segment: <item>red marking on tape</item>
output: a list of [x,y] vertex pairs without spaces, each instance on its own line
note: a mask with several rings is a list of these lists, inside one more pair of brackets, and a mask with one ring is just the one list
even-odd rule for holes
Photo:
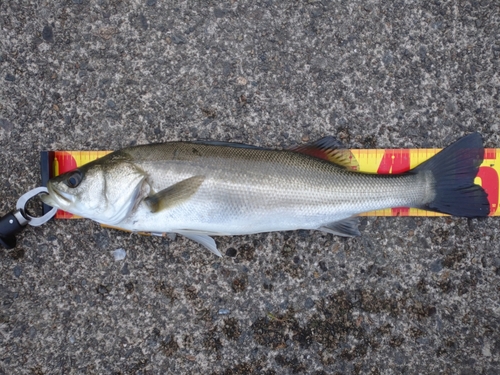
[[484,151],[484,159],[492,159],[492,160],[496,159],[496,152],[497,150],[493,148],[486,148]]
[[481,178],[481,185],[488,195],[488,200],[490,204],[490,216],[494,214],[498,208],[499,192],[499,179],[498,174],[496,170],[490,167],[484,166],[480,167],[478,172],[477,177]]
[[73,156],[70,153],[66,152],[57,152],[55,156],[58,162],[59,168],[59,174],[62,174],[77,168],[77,163]]
[[395,208],[391,208],[391,212],[392,216],[409,216],[410,210],[410,208],[406,207],[393,207]]
[[[54,155],[58,163],[59,175],[67,172],[77,168],[77,162],[71,154],[67,152],[58,152]],[[56,214],[56,218],[72,218],[74,215],[67,212],[59,209]]]
[[390,150],[386,150],[380,163],[377,172],[379,174],[397,174],[405,172],[410,170],[410,149],[392,149]]

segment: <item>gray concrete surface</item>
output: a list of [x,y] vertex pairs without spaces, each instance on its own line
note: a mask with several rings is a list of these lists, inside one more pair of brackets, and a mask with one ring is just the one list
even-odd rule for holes
[[[8,212],[21,194],[39,184],[39,151],[61,149],[115,149],[132,144],[174,140],[207,139],[237,141],[262,146],[283,147],[334,134],[351,147],[443,147],[465,133],[478,130],[489,147],[498,147],[499,105],[500,5],[497,0],[459,1],[229,1],[5,0],[0,3],[0,190],[0,212]],[[233,255],[219,259],[185,238],[151,238],[104,229],[89,221],[57,221],[23,232],[17,250],[0,250],[0,374],[402,374],[498,374],[500,370],[500,261],[498,219],[472,220],[452,218],[370,218],[361,220],[362,237],[348,240],[310,231],[217,238],[221,251]],[[125,260],[115,261],[111,252],[122,247],[127,253]]]

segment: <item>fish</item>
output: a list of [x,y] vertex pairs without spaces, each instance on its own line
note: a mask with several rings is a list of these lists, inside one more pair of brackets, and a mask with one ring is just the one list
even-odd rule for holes
[[484,157],[483,141],[480,133],[472,133],[458,140],[415,168],[405,173],[382,175],[357,172],[356,162],[351,152],[334,137],[328,136],[315,142],[286,149],[270,149],[236,143],[211,141],[173,142],[133,146],[116,151],[73,170],[50,179],[47,184],[48,193],[40,198],[46,204],[109,226],[133,232],[176,233],[201,244],[216,255],[221,256],[213,236],[242,235],[276,231],[307,230],[318,230],[335,235],[349,237],[360,236],[356,217],[363,212],[395,207],[414,207],[461,217],[485,217],[490,213],[490,205],[485,190],[473,182]]

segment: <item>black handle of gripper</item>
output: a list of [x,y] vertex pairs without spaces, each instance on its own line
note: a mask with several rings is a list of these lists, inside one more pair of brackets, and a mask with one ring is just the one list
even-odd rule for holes
[[16,245],[16,239],[15,235],[23,230],[26,226],[21,225],[15,215],[14,216],[15,211],[12,211],[0,218],[0,245],[7,249],[13,249]]

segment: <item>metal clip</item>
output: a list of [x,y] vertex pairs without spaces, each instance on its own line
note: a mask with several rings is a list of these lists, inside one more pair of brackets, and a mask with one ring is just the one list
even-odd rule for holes
[[26,203],[32,198],[40,194],[44,193],[48,193],[48,189],[45,187],[38,187],[31,190],[21,196],[18,200],[16,205],[16,209],[21,211],[24,215],[28,221],[27,225],[28,224],[32,226],[39,226],[45,223],[51,219],[57,213],[57,208],[53,208],[48,212],[44,215],[40,217],[33,217],[27,214],[25,210]]

